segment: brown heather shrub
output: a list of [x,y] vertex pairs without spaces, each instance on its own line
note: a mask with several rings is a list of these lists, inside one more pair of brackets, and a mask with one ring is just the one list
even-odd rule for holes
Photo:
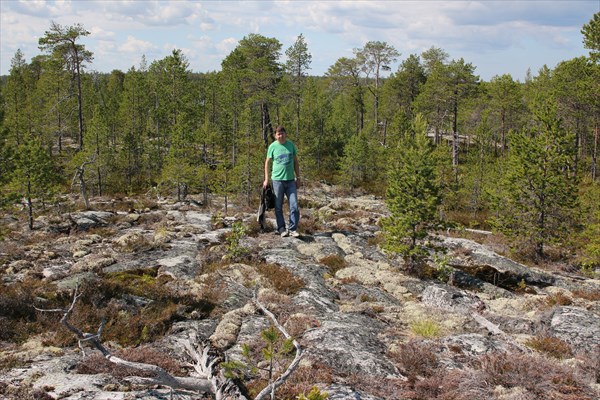
[[266,232],[274,232],[275,228],[270,220],[265,219],[264,224],[265,226],[264,231],[257,220],[253,218],[245,224],[247,229],[247,235],[251,237],[256,237],[260,234]]
[[340,280],[341,283],[344,284],[361,283],[360,282],[355,276],[351,276],[349,277],[345,277],[341,279]]
[[[103,340],[114,341],[124,346],[136,345],[153,341],[168,332],[173,322],[186,318],[188,313],[193,312],[201,317],[207,317],[216,305],[208,299],[170,293],[168,287],[164,285],[168,279],[156,279],[154,269],[140,269],[130,271],[106,275],[97,280],[84,282],[80,289],[80,297],[70,317],[70,322],[84,332],[96,332],[102,320],[106,320],[103,336]],[[75,344],[75,338],[66,328],[55,326],[57,333],[48,343],[62,346]],[[135,300],[135,295],[145,302],[141,304]]]
[[273,286],[277,291],[287,295],[293,295],[299,292],[303,288],[305,287],[305,282],[300,278],[296,276],[286,268],[273,264],[265,263],[259,263],[256,267],[259,273],[270,281]]
[[17,241],[13,240],[9,241],[3,239],[0,243],[0,266],[5,263],[12,261],[23,259],[25,258],[25,246]]
[[492,391],[495,386],[501,386],[505,388],[513,388],[520,387],[537,399],[592,400],[594,396],[589,386],[568,367],[545,359],[541,357],[524,354],[513,354],[500,353],[496,354],[489,354],[481,357],[474,363],[475,369],[480,369],[484,374],[483,381],[487,383]]
[[281,324],[287,325],[288,318],[293,315],[302,311],[291,300],[290,296],[284,294],[273,290],[269,290],[263,291],[259,294],[259,301],[277,317]]
[[297,338],[301,337],[308,329],[314,328],[320,326],[320,322],[313,317],[303,314],[292,314],[287,320],[284,325],[287,331],[292,337]]
[[[153,365],[163,368],[167,372],[175,376],[183,375],[185,373],[184,366],[178,361],[169,355],[165,353],[147,346],[141,346],[143,347],[123,349],[113,353],[113,355],[128,361]],[[113,376],[119,378],[130,376],[152,377],[152,373],[116,364],[109,361],[99,353],[94,354],[81,360],[76,367],[76,372],[82,374],[94,374],[109,373]]]
[[596,301],[600,300],[600,290],[596,289],[588,288],[590,289],[576,289],[572,291],[573,296],[579,298],[580,298],[591,301]]
[[551,307],[558,305],[563,306],[570,305],[572,304],[572,300],[568,296],[561,292],[556,292],[558,293],[550,294],[545,300],[546,305],[550,306]]
[[569,358],[573,356],[573,352],[569,344],[560,339],[555,337],[545,336],[539,336],[530,339],[524,343],[527,345],[527,346],[535,350],[546,354],[557,359]]
[[378,234],[373,236],[372,236],[367,239],[367,244],[370,246],[377,247],[383,244],[385,237],[383,234]]
[[323,264],[329,268],[331,274],[334,275],[338,271],[342,269],[347,267],[347,263],[343,257],[338,255],[329,255],[319,260],[320,263]]
[[391,359],[395,363],[397,367],[410,381],[414,382],[420,377],[434,376],[436,370],[439,366],[439,360],[431,345],[421,341],[413,340],[403,344],[395,351],[388,354]]
[[329,385],[329,384],[333,383],[333,370],[328,366],[320,362],[316,362],[309,365],[301,364],[283,385],[279,387],[276,393],[276,398],[281,399],[297,399],[301,393],[309,393],[312,388],[317,384]]
[[[51,309],[63,307],[67,303],[56,290],[55,285],[33,279],[26,280],[2,287],[0,291],[0,340],[15,342],[26,341],[29,335],[43,332],[56,324],[60,317],[52,313],[42,313],[35,310],[34,306]],[[40,299],[46,299],[46,303],[41,303]]]
[[299,226],[300,232],[305,234],[310,235],[314,234],[323,230],[323,224],[312,214],[308,215],[303,215]]
[[391,399],[395,400],[402,399],[409,399],[411,398],[404,395],[407,393],[406,389],[408,386],[406,382],[400,379],[383,376],[372,375],[368,373],[357,373],[344,378],[345,382],[364,392],[368,393],[383,399]]

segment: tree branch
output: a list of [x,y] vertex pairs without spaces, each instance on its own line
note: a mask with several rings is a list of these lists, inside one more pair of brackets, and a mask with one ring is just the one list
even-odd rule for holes
[[[254,400],[263,400],[267,395],[271,394],[271,398],[274,398],[274,393],[276,389],[284,383],[297,367],[303,355],[303,350],[297,340],[293,339],[292,342],[296,350],[296,354],[293,360],[284,373],[266,387],[256,396]],[[278,321],[274,314],[267,309],[258,299],[258,287],[254,294],[254,302],[262,311],[266,315],[270,318],[276,327],[287,339],[291,339],[291,337],[285,329]]]

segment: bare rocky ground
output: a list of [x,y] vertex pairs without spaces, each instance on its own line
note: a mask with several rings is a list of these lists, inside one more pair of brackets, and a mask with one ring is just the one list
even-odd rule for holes
[[[55,314],[34,310],[69,306],[74,288],[80,285],[81,302],[75,304],[72,323],[89,332],[97,331],[101,315],[109,321],[103,328],[104,345],[123,358],[145,363],[172,362],[161,366],[177,376],[197,376],[182,343],[192,337],[207,344],[224,359],[250,364],[244,356],[245,344],[258,367],[268,366],[260,352],[265,346],[261,334],[273,323],[257,306],[254,295],[298,341],[305,352],[298,367],[275,397],[291,399],[315,386],[330,399],[600,399],[600,282],[597,271],[586,274],[528,267],[494,252],[486,233],[445,232],[437,237],[431,263],[410,274],[402,260],[383,253],[378,222],[385,214],[384,200],[370,196],[341,196],[330,187],[302,193],[302,237],[282,238],[270,231],[258,232],[255,213],[229,209],[228,217],[189,202],[152,201],[149,205],[139,201],[93,203],[93,211],[75,210],[38,218],[34,234],[18,234],[23,223],[8,215],[1,222],[11,234],[0,247],[0,271],[3,282],[0,310],[1,350],[0,398],[121,399],[199,399],[204,395],[155,384],[133,371],[114,368],[85,343],[80,347]],[[266,384],[258,372],[240,368],[237,382],[249,399]],[[293,352],[283,350],[276,355],[275,375],[281,373],[293,359]],[[238,220],[251,229],[236,242],[231,233]]]

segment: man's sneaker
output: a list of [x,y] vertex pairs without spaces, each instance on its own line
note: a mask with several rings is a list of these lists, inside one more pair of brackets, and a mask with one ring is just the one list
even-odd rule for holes
[[279,232],[282,238],[283,237],[287,237],[289,236],[289,232],[284,228],[280,228],[279,231]]
[[296,231],[290,231],[290,236],[296,238],[300,237],[300,234]]

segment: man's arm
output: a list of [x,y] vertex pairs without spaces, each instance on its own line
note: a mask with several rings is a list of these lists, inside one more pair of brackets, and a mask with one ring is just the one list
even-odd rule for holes
[[263,187],[267,188],[269,181],[269,163],[271,159],[267,157],[265,160],[264,169],[264,176]]
[[299,163],[298,158],[295,154],[294,156],[294,167],[296,182],[296,186],[299,187],[301,186],[300,176]]

